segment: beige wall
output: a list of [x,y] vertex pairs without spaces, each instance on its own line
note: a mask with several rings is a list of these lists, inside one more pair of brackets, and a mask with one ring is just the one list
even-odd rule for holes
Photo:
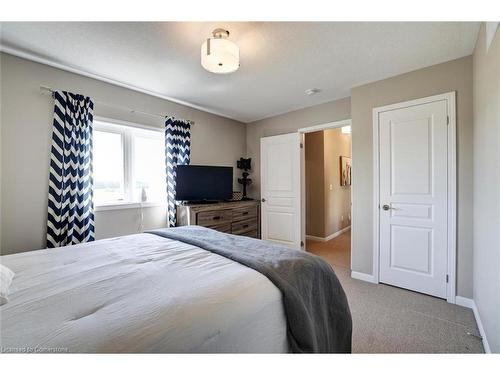
[[469,56],[351,89],[353,179],[353,215],[352,220],[353,240],[352,263],[354,271],[372,274],[373,256],[373,188],[372,109],[376,107],[453,91],[457,92],[458,206],[458,221],[457,292],[459,296],[472,297],[472,143],[472,57]]
[[256,198],[260,198],[260,139],[264,137],[295,132],[300,128],[312,126],[325,123],[347,119],[351,118],[350,107],[350,97],[341,99],[287,113],[251,123],[247,124],[246,131],[246,137],[247,157],[252,157],[252,175],[253,183],[249,190],[249,196]]
[[343,134],[340,129],[329,129],[324,131],[324,144],[325,188],[324,192],[325,196],[325,237],[329,236],[350,225],[351,209],[351,186],[340,186],[340,164],[339,160],[340,156],[351,157],[351,138],[350,134]]
[[321,131],[309,133],[305,135],[305,174],[306,196],[306,234],[312,236],[321,237],[325,237],[325,171],[324,148],[324,133]]
[[[2,53],[1,58],[1,183],[1,250],[3,254],[45,248],[45,237],[47,202],[48,168],[53,107],[53,100],[48,96],[41,95],[39,89],[41,85],[83,93],[91,96],[97,101],[154,113],[168,114],[192,120],[196,123],[192,129],[192,148],[191,159],[193,164],[230,165],[235,166],[237,160],[246,153],[245,124],[137,92]],[[138,232],[140,215],[137,209],[96,212],[96,238],[102,238]],[[140,123],[163,128],[163,119],[155,117],[140,115],[95,104],[95,115]],[[145,229],[164,226],[166,221],[165,207],[144,208]]]
[[351,156],[351,140],[350,134],[342,134],[341,129],[328,129],[328,130],[309,133],[305,133],[305,166],[306,202],[306,235],[325,238],[350,225],[351,193],[351,188],[347,186],[340,186],[340,165],[339,160],[340,156]]
[[488,52],[486,52],[485,28],[483,23],[480,32],[473,57],[474,128],[474,208],[473,212],[474,232],[474,298],[492,352],[500,353],[500,205],[500,30],[498,30]]

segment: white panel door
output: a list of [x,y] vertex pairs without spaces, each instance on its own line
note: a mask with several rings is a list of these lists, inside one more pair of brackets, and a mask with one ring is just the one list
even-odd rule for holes
[[261,208],[262,224],[261,233],[263,239],[277,242],[301,249],[301,224],[300,205],[301,201],[300,170],[300,133],[292,133],[283,135],[261,138],[261,190],[262,204]]
[[447,100],[433,102],[379,113],[379,160],[380,208],[379,212],[380,234],[380,282],[390,284],[446,299],[447,249],[447,186],[448,181],[447,136]]

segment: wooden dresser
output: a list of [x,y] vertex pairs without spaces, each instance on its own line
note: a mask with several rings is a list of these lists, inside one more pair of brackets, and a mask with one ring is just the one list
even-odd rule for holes
[[253,200],[251,201],[242,201],[202,204],[183,204],[177,206],[177,226],[194,225],[198,225],[214,229],[222,232],[234,234],[256,238],[260,238],[260,206],[258,201]]

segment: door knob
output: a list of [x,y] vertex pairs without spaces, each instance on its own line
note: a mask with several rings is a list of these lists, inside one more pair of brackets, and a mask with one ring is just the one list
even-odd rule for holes
[[266,200],[267,199],[263,198],[262,197],[261,202],[266,202]]
[[388,205],[386,204],[382,206],[382,209],[386,211],[390,210],[392,208]]

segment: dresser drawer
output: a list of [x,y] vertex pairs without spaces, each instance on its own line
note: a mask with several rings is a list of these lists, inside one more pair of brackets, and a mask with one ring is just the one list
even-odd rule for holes
[[231,228],[231,224],[229,223],[223,223],[219,224],[213,225],[208,225],[205,227],[216,230],[220,232],[227,233],[232,233]]
[[216,225],[222,223],[231,223],[232,217],[231,210],[216,210],[212,211],[208,211],[200,212],[197,215],[197,225],[204,226],[211,226]]
[[259,238],[258,234],[258,230],[254,229],[256,230],[251,230],[251,231],[239,234],[239,235],[253,238],[257,238],[257,239]]
[[257,231],[258,227],[256,218],[249,218],[249,219],[237,222],[233,222],[231,226],[232,234],[236,234],[239,235],[252,231]]
[[256,218],[258,214],[258,210],[257,206],[248,206],[250,207],[245,207],[233,209],[232,216],[233,214],[232,218],[233,222],[235,222],[243,220],[250,218]]

